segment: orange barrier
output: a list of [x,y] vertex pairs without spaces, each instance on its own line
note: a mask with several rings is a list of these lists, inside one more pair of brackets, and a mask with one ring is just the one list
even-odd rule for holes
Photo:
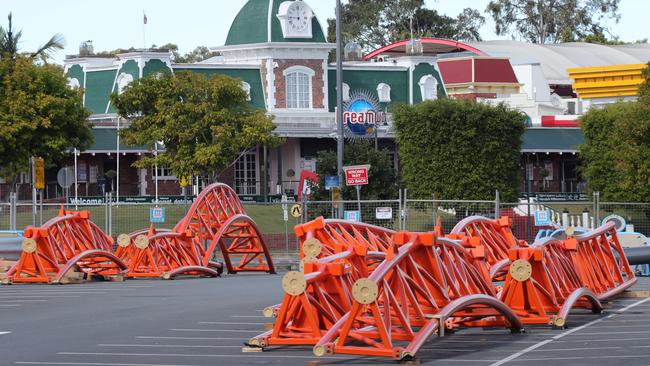
[[222,271],[222,265],[213,259],[218,249],[221,253],[229,273],[246,272],[250,271],[276,273],[270,253],[263,239],[260,231],[252,219],[246,215],[240,200],[232,188],[224,184],[217,183],[205,188],[193,203],[186,216],[171,230],[146,232],[142,230],[129,236],[123,234],[122,239],[118,241],[118,256],[126,261],[129,266],[128,277],[158,277],[171,278],[179,274],[218,276]]
[[85,211],[77,212],[65,211],[62,207],[58,216],[50,220],[40,227],[27,227],[24,232],[26,238],[23,242],[20,260],[8,272],[5,281],[9,283],[60,283],[66,273],[73,269],[83,273],[85,277],[102,276],[119,276],[127,269],[126,265],[111,252],[113,239],[102,232],[94,223],[89,220],[89,212]]
[[629,265],[618,240],[614,224],[611,223],[594,231],[573,237],[568,230],[569,237],[565,240],[546,238],[533,244],[530,248],[512,249],[509,254],[512,261],[505,283],[501,299],[519,315],[524,323],[533,324],[548,324],[563,328],[570,310],[575,307],[591,308],[595,312],[600,312],[602,308],[601,301],[606,300],[632,286],[636,281],[635,275]]

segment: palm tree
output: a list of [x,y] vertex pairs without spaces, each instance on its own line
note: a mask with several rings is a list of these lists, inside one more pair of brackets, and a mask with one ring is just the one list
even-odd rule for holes
[[[6,29],[0,25],[0,58],[8,57],[15,58],[18,53],[19,49],[20,38],[22,37],[22,31],[14,31],[12,23],[12,13],[9,13],[8,18],[8,26]],[[33,58],[39,57],[46,60],[54,52],[64,48],[64,39],[62,35],[57,33],[49,39],[50,40],[40,47],[35,52],[28,54]]]

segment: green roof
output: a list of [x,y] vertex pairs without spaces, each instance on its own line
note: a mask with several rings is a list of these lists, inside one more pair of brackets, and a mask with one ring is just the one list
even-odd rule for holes
[[525,131],[523,138],[522,151],[525,152],[578,152],[578,146],[584,143],[584,137],[580,128],[530,128]]
[[[380,83],[387,83],[391,88],[391,102],[389,106],[396,104],[405,103],[409,103],[409,95],[408,91],[409,85],[409,75],[407,69],[389,69],[385,70],[371,69],[367,70],[359,69],[343,69],[343,82],[347,84],[350,88],[350,93],[361,92],[367,92],[378,100],[377,87]],[[328,69],[328,76],[329,88],[328,86],[330,112],[334,112],[336,105],[336,69]]]
[[[117,130],[110,128],[93,128],[92,131],[94,141],[92,145],[86,152],[112,152],[116,151],[117,145]],[[120,140],[120,152],[145,152],[151,150],[145,146],[130,146],[124,144]]]
[[[277,16],[280,5],[286,0],[249,0],[240,11],[231,25],[225,45],[227,46],[249,44],[273,42],[299,42],[326,43],[326,38],[322,28],[316,16],[312,18],[312,38],[292,38],[288,39],[283,37],[280,21]],[[270,38],[268,33],[269,29],[269,20],[271,23],[271,33]],[[269,12],[269,6],[273,7]]]

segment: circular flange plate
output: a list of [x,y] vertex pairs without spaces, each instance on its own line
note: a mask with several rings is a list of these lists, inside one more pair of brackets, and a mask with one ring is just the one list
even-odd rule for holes
[[126,234],[120,234],[117,238],[117,243],[119,246],[124,248],[129,246],[131,241],[129,236]]
[[510,267],[510,273],[513,279],[517,281],[522,282],[527,280],[531,277],[532,271],[532,267],[529,262],[524,260],[518,259],[513,262]]
[[567,236],[573,236],[575,233],[575,228],[573,227],[567,227],[566,229],[565,227],[565,232]]
[[307,257],[316,257],[321,254],[322,249],[322,245],[320,241],[316,239],[312,238],[306,240],[303,244],[303,252],[306,258]]
[[37,247],[37,243],[33,239],[27,238],[22,241],[22,250],[26,253],[33,253],[35,252]]
[[135,244],[138,249],[145,249],[149,246],[149,242],[148,238],[144,235],[138,235],[135,240]]
[[356,281],[352,288],[352,292],[354,299],[358,302],[362,304],[369,304],[375,301],[377,297],[378,293],[378,287],[376,283],[367,278],[363,278]]
[[566,320],[564,318],[560,317],[556,317],[553,321],[553,326],[557,327],[558,328],[564,328],[566,324]]
[[304,273],[304,264],[306,263],[313,262],[317,262],[318,260],[317,258],[309,256],[307,256],[301,260],[299,264],[299,271],[302,273]]
[[301,272],[292,271],[285,274],[282,281],[283,288],[286,293],[293,296],[297,296],[301,294],[306,290],[307,284],[304,276]]

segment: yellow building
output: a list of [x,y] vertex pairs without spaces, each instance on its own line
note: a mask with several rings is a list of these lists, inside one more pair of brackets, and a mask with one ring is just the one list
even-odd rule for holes
[[613,103],[620,100],[633,100],[637,97],[639,85],[645,80],[642,74],[643,69],[648,66],[645,64],[621,64],[617,65],[573,68],[566,69],[573,82],[572,87],[579,98],[583,100],[583,104],[586,108],[606,104]]

